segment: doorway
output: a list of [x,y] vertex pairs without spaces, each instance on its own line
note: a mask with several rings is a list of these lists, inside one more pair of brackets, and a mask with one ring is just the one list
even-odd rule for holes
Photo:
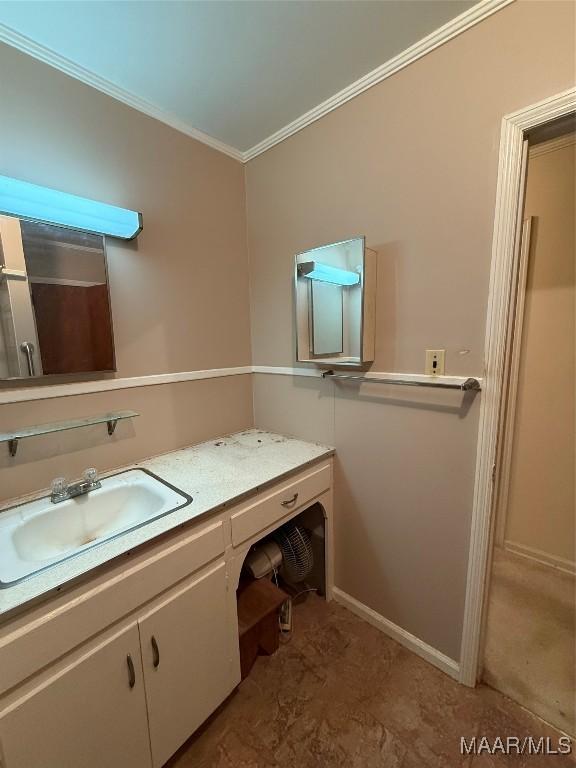
[[482,680],[571,736],[576,732],[574,702],[576,660],[575,615],[576,588],[575,545],[575,446],[576,316],[575,283],[576,263],[575,222],[576,137],[572,115],[528,133],[525,142],[526,176],[518,252],[516,289],[511,306],[503,410],[498,439],[498,478],[495,505],[496,514],[486,613]]

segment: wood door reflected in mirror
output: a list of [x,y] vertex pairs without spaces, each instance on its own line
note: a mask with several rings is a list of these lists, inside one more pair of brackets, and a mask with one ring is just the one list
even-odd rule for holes
[[104,241],[102,236],[39,223],[0,216],[1,261],[0,300],[0,378],[22,378],[115,370],[114,348]]

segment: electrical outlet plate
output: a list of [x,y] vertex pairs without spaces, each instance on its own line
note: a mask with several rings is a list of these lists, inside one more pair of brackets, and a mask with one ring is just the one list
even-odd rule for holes
[[431,349],[426,351],[425,356],[425,374],[430,375],[444,375],[445,367],[445,349]]

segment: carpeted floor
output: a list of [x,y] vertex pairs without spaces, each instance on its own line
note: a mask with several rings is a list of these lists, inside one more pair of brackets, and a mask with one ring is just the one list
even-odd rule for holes
[[169,763],[170,768],[372,768],[449,768],[506,765],[533,768],[564,768],[575,764],[567,756],[524,756],[460,755],[460,737],[550,736],[554,745],[558,734],[504,696],[484,685],[472,690],[462,686],[335,603],[328,604],[313,595],[306,602],[294,608],[294,635],[273,657],[259,657],[248,678]]
[[483,680],[487,683],[557,727],[573,735],[576,731],[575,718],[576,677],[575,592],[576,580],[574,576],[501,549],[496,548],[494,556],[487,622]]

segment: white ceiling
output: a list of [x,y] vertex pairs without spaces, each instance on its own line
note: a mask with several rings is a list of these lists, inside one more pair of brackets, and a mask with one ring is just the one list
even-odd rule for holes
[[[467,0],[353,0],[185,1],[133,1],[16,2],[0,1],[0,38],[50,62],[51,51],[99,79],[119,88],[125,94],[154,108],[146,110],[181,128],[201,131],[242,154],[476,4]],[[25,35],[29,40],[13,42],[11,31]],[[74,74],[74,69],[56,58],[56,65]],[[35,50],[30,41],[42,47]]]

